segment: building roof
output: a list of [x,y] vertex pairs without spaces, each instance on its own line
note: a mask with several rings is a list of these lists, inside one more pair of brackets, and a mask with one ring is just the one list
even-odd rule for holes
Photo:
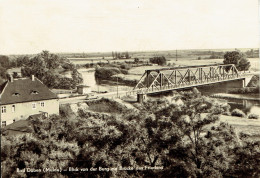
[[27,118],[29,119],[35,119],[43,117],[43,114],[41,112],[40,114],[37,114],[31,115]]
[[28,133],[33,133],[33,129],[32,124],[30,121],[26,120],[21,120],[17,121],[2,128],[2,131],[3,135],[7,135],[9,136],[21,134]]
[[4,82],[1,84],[0,85],[0,94],[1,94],[7,82],[8,81]]
[[90,88],[90,86],[86,85],[77,85],[77,87],[79,87]]
[[57,95],[50,91],[47,86],[44,85],[40,80],[35,77],[34,80],[27,78],[14,79],[13,82],[9,81],[3,84],[0,88],[0,104],[4,105],[6,104],[10,104],[26,102],[44,100],[52,99],[56,99]]

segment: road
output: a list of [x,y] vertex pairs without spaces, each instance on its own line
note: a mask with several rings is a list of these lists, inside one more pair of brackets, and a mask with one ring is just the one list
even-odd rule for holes
[[[136,93],[128,91],[120,91],[117,93],[118,92],[113,92],[98,94],[95,95],[90,97],[91,98],[87,100],[95,100],[99,98],[105,97],[110,98],[115,98],[119,97],[118,98],[128,95],[136,95]],[[86,96],[85,94],[84,96],[80,95],[82,96],[78,96],[67,98],[60,98],[59,101],[60,104],[66,104],[71,103],[69,104],[75,103],[79,103],[87,101]]]

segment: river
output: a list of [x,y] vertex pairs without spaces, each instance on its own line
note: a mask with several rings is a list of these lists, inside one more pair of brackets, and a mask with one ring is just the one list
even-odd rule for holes
[[94,68],[91,68],[87,69],[78,69],[78,71],[82,74],[83,80],[83,84],[91,87],[92,91],[99,92],[116,92],[117,90],[120,91],[127,91],[132,89],[134,87],[126,86],[126,85],[111,81],[100,81],[95,78],[95,70]]

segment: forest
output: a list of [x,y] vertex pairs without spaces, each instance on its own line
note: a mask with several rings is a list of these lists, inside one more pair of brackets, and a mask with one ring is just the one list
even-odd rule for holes
[[[9,135],[2,131],[1,148],[1,167],[2,177],[78,177],[82,176],[87,177],[193,177],[257,177],[260,173],[259,167],[260,141],[245,133],[239,133],[232,126],[225,123],[218,122],[220,115],[230,115],[230,109],[229,105],[221,103],[214,99],[203,96],[195,89],[189,92],[178,92],[171,101],[164,99],[150,99],[143,103],[124,104],[118,101],[105,98],[87,103],[71,105],[63,105],[60,109],[60,115],[54,115],[45,119],[30,119],[32,133],[16,135]],[[18,172],[17,169],[29,168],[37,170],[55,169],[61,171],[45,172]],[[89,110],[90,106],[96,106],[99,102],[99,111]],[[173,102],[180,99],[181,103]]]

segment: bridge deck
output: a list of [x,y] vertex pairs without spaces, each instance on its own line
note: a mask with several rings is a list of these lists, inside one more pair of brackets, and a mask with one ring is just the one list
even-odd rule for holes
[[195,81],[188,83],[190,84],[184,83],[179,84],[175,85],[172,85],[162,86],[159,88],[154,87],[150,88],[149,89],[145,87],[143,88],[136,89],[132,91],[132,95],[134,93],[146,93],[144,94],[158,93],[166,91],[170,91],[185,88],[189,88],[199,86],[212,84],[217,83],[232,81],[237,80],[241,80],[245,79],[245,76],[241,76],[237,77],[230,77],[226,79],[221,79],[221,80],[217,78],[213,78],[209,80],[194,82]]
[[208,85],[216,83],[228,82],[229,81],[240,80],[244,79],[243,77],[241,78],[237,78],[222,80],[213,80],[205,82],[200,83],[196,83],[184,84],[176,85],[172,87],[173,86],[167,87],[169,86],[164,86],[160,89],[159,90],[157,89],[150,89],[145,92],[145,93],[149,94],[150,93],[157,93],[167,91],[175,90],[185,88],[189,88],[199,86]]

